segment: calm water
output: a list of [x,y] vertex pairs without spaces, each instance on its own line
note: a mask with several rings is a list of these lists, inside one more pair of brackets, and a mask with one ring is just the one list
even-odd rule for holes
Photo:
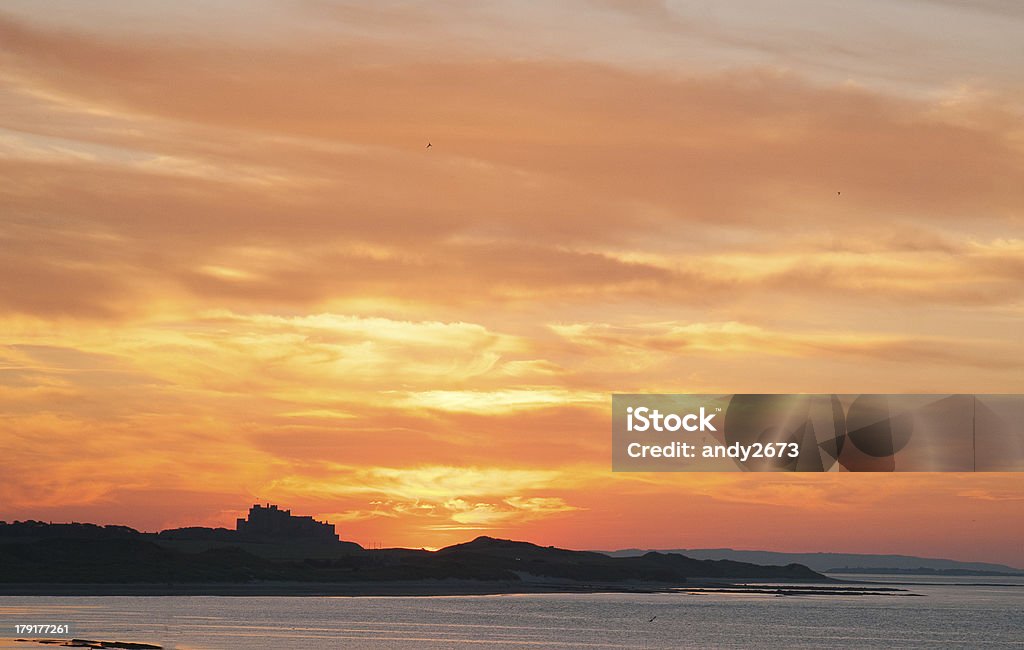
[[[48,646],[12,642],[13,624],[25,622],[72,622],[76,637],[153,642],[180,649],[263,648],[399,648],[403,649],[552,647],[556,648],[807,647],[885,648],[978,647],[1024,648],[1024,586],[926,585],[908,587],[923,597],[889,596],[808,596],[628,594],[354,598],[294,597],[0,597],[0,648],[44,648]],[[897,582],[892,575],[878,579]],[[971,578],[971,582],[998,580]]]

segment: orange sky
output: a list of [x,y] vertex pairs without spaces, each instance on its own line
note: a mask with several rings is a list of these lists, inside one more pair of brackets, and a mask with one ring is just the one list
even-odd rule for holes
[[723,475],[611,474],[610,392],[1024,392],[1024,47],[1024,13],[1015,2],[864,2],[845,8],[792,0],[779,12],[757,2],[682,6],[652,1],[369,3],[297,0],[69,3],[11,0],[0,11],[0,517],[127,523],[148,530],[184,524],[228,525],[257,498],[336,522],[343,537],[365,544],[440,546],[484,533],[576,548],[727,546],[797,551],[897,552],[1024,564],[1024,477],[1017,475]]

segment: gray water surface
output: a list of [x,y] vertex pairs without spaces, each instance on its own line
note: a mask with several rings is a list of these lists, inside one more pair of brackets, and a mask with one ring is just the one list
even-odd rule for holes
[[[73,623],[75,637],[156,643],[168,648],[195,649],[399,648],[404,649],[477,648],[878,648],[989,647],[1024,648],[1024,585],[921,584],[906,587],[919,596],[779,596],[740,594],[594,594],[419,597],[237,597],[198,596],[148,597],[0,597],[0,648],[37,648],[54,647],[13,642],[15,623]],[[888,582],[897,582],[896,576],[878,576]]]

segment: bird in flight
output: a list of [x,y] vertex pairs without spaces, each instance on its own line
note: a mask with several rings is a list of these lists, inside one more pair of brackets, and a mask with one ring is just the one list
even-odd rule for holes
[[432,145],[429,141],[426,146],[427,149],[428,147],[428,149],[432,147]]
[[657,615],[651,617],[648,622],[653,622],[657,617]]

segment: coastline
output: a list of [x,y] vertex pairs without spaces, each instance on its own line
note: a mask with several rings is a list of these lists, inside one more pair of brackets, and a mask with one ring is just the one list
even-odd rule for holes
[[140,583],[112,584],[106,583],[0,584],[0,596],[39,596],[126,597],[149,596],[294,597],[421,597],[566,594],[628,593],[640,594],[673,593],[695,595],[706,593],[734,593],[782,595],[888,595],[907,591],[894,585],[848,582],[827,583],[768,580],[746,580],[733,582],[710,580],[684,583],[586,583],[555,581],[529,581],[420,580],[409,581],[324,583],[295,582],[162,584]]
[[419,580],[409,581],[322,583],[298,582],[164,584],[139,583],[113,584],[102,583],[0,584],[0,596],[265,596],[351,596],[435,596],[600,593],[604,592],[625,593],[662,593],[674,590],[685,585],[600,584],[556,582],[475,581],[471,580]]

